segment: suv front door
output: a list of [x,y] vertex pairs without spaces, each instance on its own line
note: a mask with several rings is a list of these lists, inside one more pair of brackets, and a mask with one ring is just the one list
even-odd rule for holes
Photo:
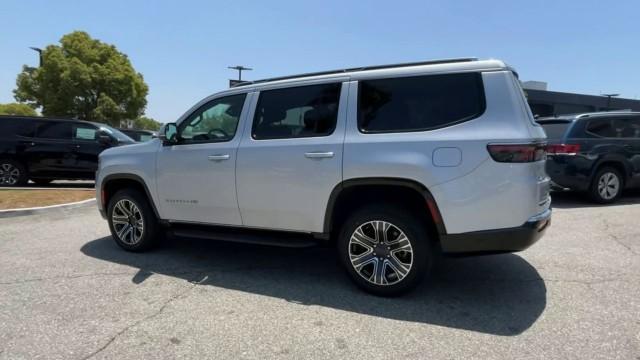
[[235,169],[237,148],[240,142],[241,119],[247,112],[247,93],[218,98],[205,103],[178,124],[178,144],[165,144],[159,149],[157,157],[157,186],[160,203],[161,218],[168,220],[212,224],[241,225],[242,223],[237,203]]
[[245,134],[238,153],[237,166],[237,180],[238,200],[244,226],[250,227],[317,232],[323,232],[323,221],[328,200],[333,189],[342,179],[342,154],[346,117],[347,83],[334,82],[261,91],[255,102],[252,124],[247,120]]
[[64,178],[68,179],[77,178],[75,164],[77,160],[73,148],[71,141],[72,125],[71,121],[44,120],[37,121],[35,137],[32,140],[28,149],[28,165],[30,174],[36,177]]

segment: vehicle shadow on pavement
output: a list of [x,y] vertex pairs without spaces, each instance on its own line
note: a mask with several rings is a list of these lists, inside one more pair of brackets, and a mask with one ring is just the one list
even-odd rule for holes
[[640,204],[640,189],[631,189],[629,190],[625,190],[617,201],[611,204],[598,204],[593,202],[586,193],[571,191],[555,191],[551,193],[552,201],[552,207],[561,209],[570,208],[577,208],[600,207],[614,206],[627,205]]
[[117,247],[110,236],[88,242],[80,249],[84,254],[97,259],[125,265],[140,269],[131,282],[139,283],[156,274],[181,278],[191,282],[278,298],[299,304],[320,306],[383,318],[429,324],[505,336],[517,335],[530,328],[546,307],[546,287],[536,270],[521,257],[511,254],[442,260],[435,270],[433,277],[413,292],[397,298],[381,298],[364,293],[354,286],[340,266],[332,248],[321,247],[302,249],[292,249],[246,245],[194,239],[178,238],[166,241],[160,249],[140,254],[126,252]]

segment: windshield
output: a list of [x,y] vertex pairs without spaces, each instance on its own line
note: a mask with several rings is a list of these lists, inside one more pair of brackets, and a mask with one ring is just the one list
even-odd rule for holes
[[126,135],[120,131],[109,126],[105,125],[101,125],[101,129],[114,137],[119,141],[122,142],[136,142],[132,138]]

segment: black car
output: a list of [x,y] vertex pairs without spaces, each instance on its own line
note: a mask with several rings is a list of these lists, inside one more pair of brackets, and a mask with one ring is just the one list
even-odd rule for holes
[[548,139],[548,159],[546,165],[547,171],[554,185],[558,187],[587,192],[593,200],[599,203],[612,203],[621,195],[623,189],[640,187],[640,112],[604,112],[541,118],[536,120],[545,129]]
[[94,179],[95,173],[98,167],[98,156],[104,149],[115,146],[135,143],[132,139],[119,131],[103,124],[74,120],[45,118],[41,117],[0,116],[0,185],[8,186],[25,185],[30,179],[37,184],[47,184],[53,180],[66,179]]
[[119,128],[120,131],[130,137],[137,142],[143,142],[148,141],[156,137],[157,136],[155,132],[148,130],[127,129]]

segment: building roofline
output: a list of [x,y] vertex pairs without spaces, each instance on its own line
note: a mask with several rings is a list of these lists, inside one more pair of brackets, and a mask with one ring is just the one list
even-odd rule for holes
[[592,117],[609,116],[615,115],[630,116],[635,116],[640,115],[640,112],[628,110],[611,110],[613,111],[608,111],[592,112],[584,113],[566,114],[554,116],[550,116],[540,117],[535,120],[538,121],[549,121],[558,120],[575,121],[579,119]]
[[[607,100],[607,97],[602,95],[587,94],[566,92],[560,91],[547,90],[531,89],[524,88],[523,90],[527,93],[543,93],[555,96],[580,97],[589,97]],[[612,101],[617,101],[615,102],[621,101],[625,102],[627,101],[636,102],[640,102],[640,100],[620,97],[612,97]]]

